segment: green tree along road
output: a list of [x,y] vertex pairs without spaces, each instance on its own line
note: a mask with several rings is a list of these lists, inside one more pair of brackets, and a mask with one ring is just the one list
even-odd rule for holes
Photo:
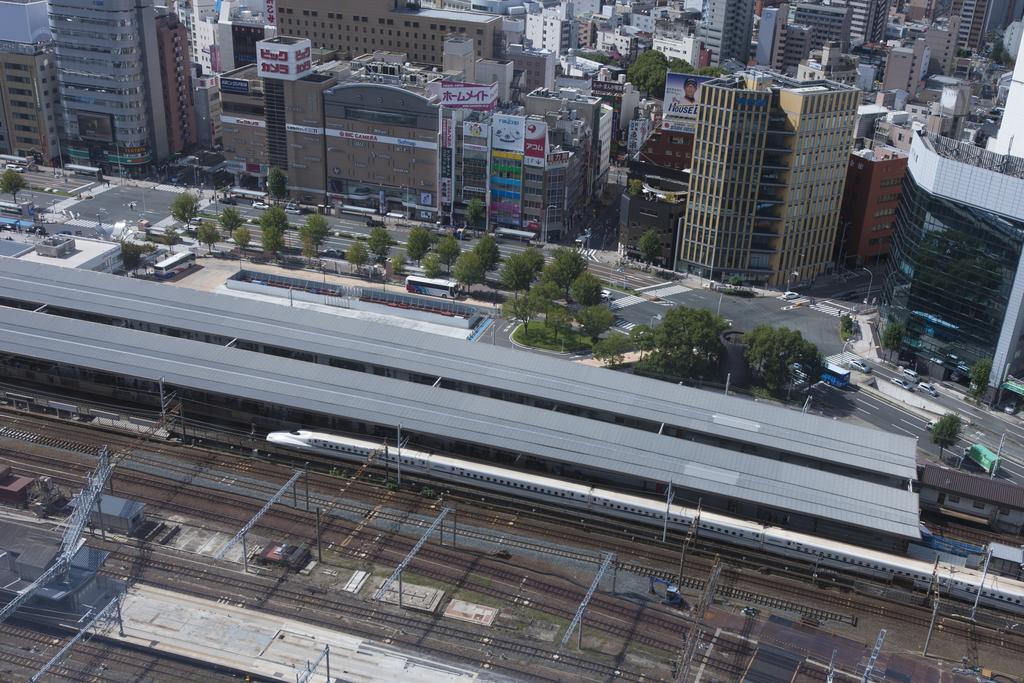
[[599,278],[589,272],[583,272],[572,281],[571,290],[572,296],[576,303],[582,306],[589,306],[596,305],[601,303],[601,298],[602,284]]
[[285,231],[289,225],[287,215],[280,207],[271,207],[260,216],[259,221],[261,232],[261,239],[263,250],[276,256],[285,247]]
[[453,269],[453,278],[462,285],[467,292],[474,284],[478,284],[484,282],[485,272],[480,257],[472,251],[460,255],[455,262]]
[[612,334],[607,337],[597,342],[593,347],[593,353],[594,357],[610,366],[614,367],[622,364],[624,359],[625,354],[633,350],[633,343],[630,338],[620,334]]
[[281,200],[287,196],[287,176],[279,167],[272,167],[268,173],[266,184],[268,193],[276,200]]
[[552,259],[543,269],[542,279],[554,282],[564,294],[568,298],[572,282],[587,270],[587,264],[584,258],[577,250],[564,247],[559,247],[553,251]]
[[17,194],[28,187],[28,183],[22,174],[16,171],[8,169],[0,176],[0,192],[11,195],[14,202],[17,202]]
[[889,352],[898,352],[903,338],[905,334],[905,328],[902,323],[892,322],[887,325],[883,330],[881,336],[881,344],[884,349]]
[[970,391],[973,397],[977,399],[984,395],[987,390],[992,368],[992,358],[983,358],[975,362],[970,369],[970,376],[971,382]]
[[434,252],[438,257],[440,262],[446,267],[446,270],[450,275],[451,269],[461,252],[461,247],[457,239],[453,236],[449,235],[441,239],[436,246]]
[[156,247],[150,243],[142,244],[123,239],[119,242],[121,249],[121,257],[124,268],[129,271],[135,272],[141,264],[142,256],[144,254],[153,252]]
[[415,227],[410,232],[406,244],[406,251],[408,258],[419,263],[429,251],[433,242],[433,237],[428,229],[421,227]]
[[241,250],[242,254],[241,258],[245,258],[245,253],[247,248],[251,242],[251,234],[248,228],[242,225],[232,231],[231,235],[234,242]]
[[245,220],[241,213],[233,207],[228,206],[224,208],[219,217],[219,221],[222,229],[228,234],[233,234],[239,228],[245,224]]
[[188,226],[192,220],[197,217],[200,211],[199,199],[196,194],[189,192],[184,192],[177,195],[172,202],[170,209],[171,215],[174,219]]
[[533,302],[538,313],[542,313],[547,317],[556,306],[556,300],[560,297],[561,293],[557,286],[550,282],[542,281],[533,285],[528,292],[528,296]]
[[303,255],[309,258],[317,257],[321,246],[329,234],[329,227],[325,218],[319,214],[311,214],[299,229],[299,235],[302,246]]
[[474,246],[472,250],[480,259],[485,273],[494,270],[501,260],[500,251],[496,241],[490,234],[485,234]]
[[467,226],[479,229],[484,223],[486,209],[484,203],[478,198],[473,198],[467,204],[465,216]]
[[653,329],[653,348],[644,361],[643,368],[658,373],[687,378],[708,378],[714,376],[718,367],[722,348],[720,336],[729,326],[724,319],[707,310],[675,306],[664,315],[662,323]]
[[378,226],[372,229],[367,240],[367,247],[369,252],[375,263],[382,264],[387,260],[390,251],[391,241],[390,235],[386,228]]
[[526,332],[529,332],[529,327],[530,323],[536,315],[537,311],[534,302],[527,296],[521,296],[505,303],[503,307],[503,316],[508,319],[521,322]]
[[590,337],[592,342],[596,343],[599,337],[610,329],[614,321],[614,314],[606,306],[599,305],[580,308],[576,314],[576,321],[580,326],[582,333]]
[[364,243],[360,241],[356,241],[348,249],[346,255],[346,260],[358,270],[362,269],[369,261],[370,257],[369,251]]
[[803,338],[800,332],[783,327],[776,328],[766,325],[760,325],[744,335],[744,342],[747,346],[746,359],[754,372],[766,388],[774,394],[779,394],[792,380],[792,366],[798,363],[808,378],[817,378],[820,374],[823,362],[816,346]]
[[659,236],[656,230],[652,228],[649,229],[639,238],[637,246],[642,259],[647,263],[653,265],[654,261],[661,255],[661,244]]
[[955,444],[960,435],[962,424],[960,416],[952,413],[948,413],[937,420],[932,428],[932,441],[941,448],[939,455],[941,460],[944,449],[949,447]]
[[513,292],[514,298],[519,299],[519,293],[528,290],[535,276],[533,265],[529,258],[522,253],[515,253],[506,258],[500,273],[500,283],[504,288]]
[[440,258],[436,252],[429,252],[422,258],[421,263],[425,276],[429,278],[435,278],[440,277],[443,265]]
[[208,252],[212,254],[213,248],[220,239],[220,233],[217,227],[211,222],[205,221],[198,227],[196,239],[202,244],[205,244],[208,248]]

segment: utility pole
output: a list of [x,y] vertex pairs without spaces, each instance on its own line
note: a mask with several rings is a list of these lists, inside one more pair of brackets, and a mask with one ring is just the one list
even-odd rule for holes
[[666,494],[666,508],[663,523],[662,543],[666,543],[667,527],[671,505],[674,498],[674,494],[672,484],[670,480]]
[[321,526],[321,507],[317,505],[316,512],[316,539],[318,555],[318,562],[322,562]]
[[702,638],[704,615],[713,602],[721,569],[720,559],[716,556],[714,564],[698,604],[694,610],[694,621],[687,634],[687,640],[680,658],[680,663],[675,680],[685,683],[689,678],[689,670],[699,643]]
[[677,587],[681,588],[683,581],[683,573],[685,554],[687,548],[691,543],[699,534],[699,527],[702,504],[702,499],[699,499],[697,510],[681,548],[678,574]]
[[986,551],[986,558],[982,578],[979,586],[977,590],[976,595],[971,612],[971,621],[975,621],[976,612],[985,583],[989,569],[990,562],[992,555],[992,547],[989,545]]

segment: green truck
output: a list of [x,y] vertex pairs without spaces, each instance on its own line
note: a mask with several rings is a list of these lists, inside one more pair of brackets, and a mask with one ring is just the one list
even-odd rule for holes
[[998,468],[1000,459],[998,455],[982,444],[974,444],[964,449],[964,453],[965,457],[973,461],[986,473],[992,475]]

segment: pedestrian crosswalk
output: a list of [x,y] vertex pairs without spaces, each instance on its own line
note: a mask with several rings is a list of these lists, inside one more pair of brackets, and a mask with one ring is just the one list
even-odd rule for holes
[[185,192],[187,188],[184,187],[166,184],[160,184],[153,187],[154,190],[161,191],[179,193]]
[[809,308],[826,314],[831,316],[838,317],[844,314],[846,311],[830,304],[826,302],[812,304]]
[[609,306],[612,310],[616,310],[647,301],[644,298],[633,295],[627,295],[627,296],[615,299],[611,302]]
[[581,254],[589,261],[599,262],[600,259],[598,258],[596,249],[581,249]]
[[94,228],[98,226],[98,222],[95,220],[76,218],[64,222],[61,225],[66,228]]
[[852,360],[861,360],[861,358],[852,352],[847,351],[831,355],[825,358],[826,362],[841,367],[847,367],[849,362]]
[[616,321],[611,328],[624,334],[628,334],[635,326],[636,328],[637,323],[628,322],[620,318],[616,318]]
[[684,293],[690,291],[690,288],[677,284],[673,284],[668,286],[649,290],[646,290],[646,294],[656,297],[664,297]]

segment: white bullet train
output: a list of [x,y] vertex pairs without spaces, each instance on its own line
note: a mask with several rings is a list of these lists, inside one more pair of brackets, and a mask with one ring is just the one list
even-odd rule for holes
[[[533,474],[402,448],[401,469],[442,480],[458,481],[519,496],[643,522],[662,527],[667,506],[660,501]],[[904,557],[706,511],[701,511],[697,534],[701,536],[782,556],[814,561],[817,557],[819,565],[877,578],[897,580],[927,591],[932,582],[933,564]],[[379,443],[320,432],[297,430],[269,433],[266,441],[277,446],[363,463],[368,459],[395,464],[397,453],[392,449],[388,451]],[[1024,615],[1024,583],[990,574],[985,579],[979,604]],[[940,594],[973,603],[982,578],[982,571],[941,563],[937,569]],[[673,504],[669,509],[668,525],[676,529],[688,529],[696,514],[696,509]]]

